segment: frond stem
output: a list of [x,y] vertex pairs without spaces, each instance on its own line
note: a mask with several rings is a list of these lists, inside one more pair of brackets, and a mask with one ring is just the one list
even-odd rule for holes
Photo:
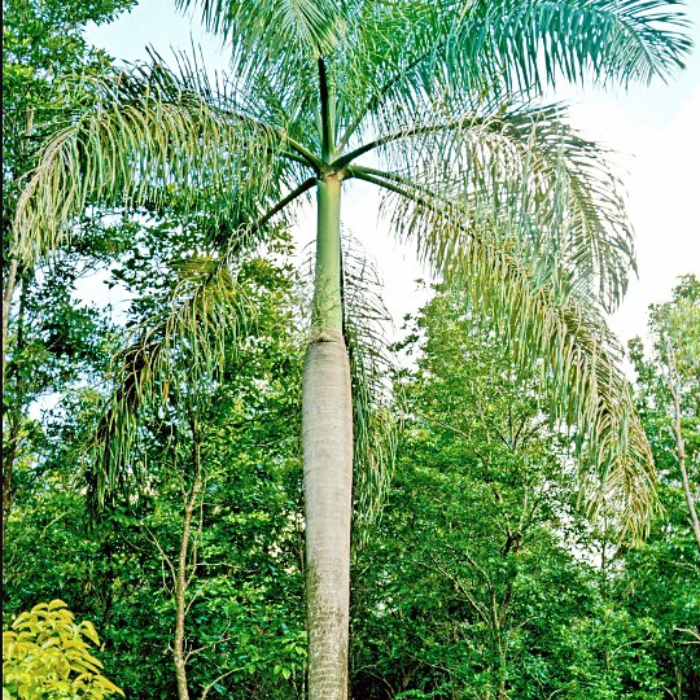
[[320,172],[323,164],[323,160],[319,158],[297,141],[286,135],[284,137],[290,148],[304,158],[307,163],[318,172]]
[[[418,196],[409,189],[403,187],[399,187],[399,184],[404,184],[410,187],[411,184],[397,176],[379,171],[369,172],[372,169],[366,169],[352,168],[352,177],[359,179],[383,188],[398,195],[409,199],[419,205],[427,207],[434,211],[438,211],[437,203],[423,196]],[[379,176],[378,178],[374,173]]]
[[297,198],[313,187],[317,181],[316,177],[310,177],[275,205],[262,217],[254,224],[252,230],[256,230],[267,223],[272,218],[281,211],[288,205]]
[[[370,182],[365,176],[375,177],[405,186],[416,192],[420,192],[434,199],[435,197],[433,190],[425,186],[420,185],[409,179],[398,174],[377,169],[365,166],[351,166],[345,170],[345,179],[355,178],[360,179],[364,179]],[[372,183],[379,184],[379,181]],[[400,191],[396,194],[402,194]],[[383,184],[380,186],[387,186]]]
[[[310,166],[319,172],[323,161],[316,156],[299,142],[291,137],[278,127],[271,127],[248,115],[239,109],[229,109],[222,112],[228,116],[232,116],[244,122],[249,123],[256,127],[264,130],[269,129],[274,133],[294,151],[297,155],[283,151],[282,155],[289,158],[296,160]],[[299,160],[300,156],[304,160]]]
[[316,165],[312,163],[306,158],[290,151],[282,151],[280,154],[283,158],[299,163],[307,167],[311,167],[318,176],[320,172],[316,166]]
[[[253,224],[247,231],[249,235],[257,231],[297,198],[316,185],[317,181],[316,177],[310,177],[278,202]],[[201,286],[205,287],[210,283],[229,261],[232,250],[236,250],[236,246],[227,249],[219,262],[209,274]]]
[[451,120],[443,124],[427,124],[411,127],[404,130],[391,133],[369,142],[348,153],[335,161],[331,164],[334,169],[341,169],[363,154],[382,146],[395,141],[413,136],[437,133],[454,128],[463,124],[467,119],[463,116],[456,119]]

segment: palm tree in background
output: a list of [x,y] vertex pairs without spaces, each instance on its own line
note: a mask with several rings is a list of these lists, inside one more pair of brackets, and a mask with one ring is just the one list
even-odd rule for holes
[[[104,490],[125,464],[139,406],[147,395],[161,395],[172,357],[186,358],[190,379],[208,375],[222,358],[223,328],[241,324],[244,314],[235,291],[237,260],[265,241],[273,227],[291,224],[301,201],[315,198],[317,216],[314,289],[303,385],[303,441],[307,568],[308,684],[310,700],[340,700],[348,697],[348,630],[354,410],[344,324],[341,210],[344,193],[354,180],[380,189],[383,207],[395,235],[412,246],[434,273],[462,287],[476,310],[495,319],[520,365],[538,368],[551,400],[552,415],[575,428],[593,491],[619,504],[623,530],[639,534],[653,503],[653,470],[649,449],[619,365],[619,352],[599,314],[618,305],[634,263],[633,237],[616,181],[604,161],[604,151],[569,128],[561,105],[542,105],[537,99],[543,87],[562,81],[621,84],[667,76],[680,66],[689,47],[681,5],[674,0],[282,0],[176,0],[181,8],[200,7],[206,25],[232,46],[231,78],[211,83],[195,63],[182,59],[174,71],[157,58],[92,84],[90,104],[45,142],[17,211],[18,244],[13,256],[24,267],[65,242],[73,222],[91,208],[157,214],[171,210],[192,217],[207,234],[211,256],[179,287],[166,313],[124,351],[104,435]],[[14,284],[12,268],[5,293],[8,310]]]

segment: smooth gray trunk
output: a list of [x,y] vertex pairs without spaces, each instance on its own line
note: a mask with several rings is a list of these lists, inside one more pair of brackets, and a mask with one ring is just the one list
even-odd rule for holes
[[302,423],[306,517],[307,607],[307,627],[309,636],[308,683],[310,700],[346,700],[348,696],[348,672],[350,557],[350,534],[352,503],[353,433],[350,372],[346,347],[341,332],[326,332],[321,339],[312,340],[306,352],[303,387],[303,419]]

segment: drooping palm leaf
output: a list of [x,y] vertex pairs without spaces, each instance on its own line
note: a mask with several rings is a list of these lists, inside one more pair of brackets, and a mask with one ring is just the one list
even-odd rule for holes
[[529,263],[517,259],[518,250],[503,240],[502,232],[493,232],[481,222],[478,227],[469,216],[469,210],[460,204],[451,204],[407,188],[403,190],[389,184],[393,191],[393,224],[416,243],[420,255],[439,274],[463,288],[470,299],[472,308],[495,319],[498,328],[510,342],[514,358],[520,366],[540,371],[542,387],[550,398],[549,414],[576,429],[583,440],[580,448],[582,480],[591,512],[603,500],[620,505],[622,531],[638,536],[644,532],[655,503],[655,479],[651,451],[633,403],[630,387],[621,369],[621,350],[588,297],[581,300],[573,289],[538,279]]
[[247,299],[236,279],[236,274],[229,264],[216,259],[198,257],[178,264],[180,282],[175,288],[170,301],[156,317],[145,319],[132,332],[133,339],[113,358],[111,377],[112,390],[93,444],[94,461],[91,495],[97,508],[103,505],[106,494],[124,489],[132,478],[132,454],[145,412],[166,417],[170,398],[181,401],[185,396],[190,403],[200,400],[219,381],[226,357],[254,321],[256,308]]
[[298,173],[296,162],[285,160],[281,154],[287,144],[283,130],[265,126],[231,106],[234,102],[225,94],[216,93],[205,79],[186,70],[178,76],[158,62],[119,73],[110,81],[98,81],[93,85],[97,95],[94,106],[48,140],[18,206],[15,224],[19,232],[19,251],[26,262],[58,246],[69,231],[69,223],[89,206],[111,209],[147,207],[150,212],[173,206],[176,210],[205,212],[209,226],[237,227],[237,223],[253,220],[288,187],[292,188]]
[[[260,240],[265,240],[268,226],[272,220],[289,226],[290,206],[310,189],[315,181],[308,179],[269,209],[262,217],[227,236],[227,246],[222,254],[214,256],[199,256],[175,263],[180,280],[167,301],[161,301],[159,315],[145,319],[132,334],[133,341],[125,345],[112,361],[112,388],[93,446],[95,457],[91,493],[94,511],[103,504],[106,493],[123,488],[129,481],[130,458],[144,410],[161,412],[167,408],[168,396],[189,394],[190,402],[197,401],[199,392],[205,395],[220,378],[227,357],[235,353],[239,338],[247,332],[255,318],[256,308],[243,292],[237,280],[238,271],[245,257],[253,253]],[[226,241],[214,241],[221,250]]]
[[396,450],[401,427],[396,408],[401,402],[391,383],[396,367],[387,339],[387,326],[392,320],[381,296],[382,285],[376,270],[355,238],[346,235],[343,247],[343,271],[344,333],[350,361],[354,417],[354,475],[353,494],[355,505],[353,541],[356,552],[365,546],[381,516],[394,468]]
[[[608,310],[616,308],[627,287],[629,270],[634,268],[634,236],[626,214],[619,181],[607,163],[605,149],[579,135],[563,119],[566,110],[558,104],[539,107],[523,105],[484,114],[433,115],[431,120],[416,121],[393,131],[344,157],[351,161],[350,174],[384,177],[401,186],[410,186],[436,198],[452,202],[463,201],[471,219],[511,237],[511,243],[519,247],[521,259],[528,257],[540,276],[561,273],[583,294],[586,290]],[[364,150],[374,152],[382,169],[361,167]]]

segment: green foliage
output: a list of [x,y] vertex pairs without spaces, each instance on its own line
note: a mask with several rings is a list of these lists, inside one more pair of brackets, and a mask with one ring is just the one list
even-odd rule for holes
[[497,335],[472,324],[457,292],[442,292],[422,310],[403,349],[416,356],[417,370],[405,372],[400,381],[407,397],[407,419],[395,476],[380,526],[358,562],[354,626],[358,649],[355,664],[356,695],[369,698],[385,697],[381,687],[392,688],[397,697],[450,697],[456,693],[482,697],[527,684],[513,669],[537,662],[536,653],[527,654],[540,618],[553,617],[550,600],[558,595],[558,615],[567,616],[564,590],[580,584],[582,578],[553,532],[558,528],[566,541],[573,533],[575,471],[566,460],[566,441],[548,426],[540,411],[536,376],[518,373]]
[[133,6],[136,0],[90,0],[81,4],[64,0],[3,0],[3,166],[3,242],[8,245],[7,239],[23,178],[33,166],[38,142],[56,122],[76,108],[82,96],[69,88],[69,76],[79,74],[98,75],[108,67],[109,59],[104,53],[88,46],[81,32],[88,22],[102,23],[110,21],[119,13]]
[[649,318],[650,346],[646,352],[640,337],[630,341],[630,356],[637,374],[638,402],[660,475],[662,475],[666,503],[674,522],[689,534],[688,506],[683,504],[683,494],[679,464],[679,448],[677,442],[675,409],[672,388],[675,383],[678,390],[680,433],[684,443],[685,461],[691,488],[697,491],[696,485],[700,477],[700,345],[698,341],[698,324],[700,320],[700,282],[694,274],[682,277],[673,292],[672,299],[666,303],[651,305]]
[[[577,474],[570,436],[551,425],[541,410],[546,403],[536,375],[518,370],[492,324],[474,324],[474,316],[454,290],[440,290],[410,326],[403,349],[416,365],[399,376],[407,401],[407,419],[395,474],[382,517],[369,543],[357,556],[353,588],[353,691],[362,698],[407,698],[506,697],[543,700],[550,697],[662,699],[670,687],[673,698],[693,697],[697,686],[697,661],[690,631],[698,628],[698,577],[692,539],[687,528],[679,529],[678,511],[655,516],[649,541],[630,551],[607,542],[600,551],[600,531],[578,513],[576,496]],[[666,477],[660,479],[660,497],[666,508],[671,504]]]
[[[402,351],[412,364],[396,377],[405,396],[405,424],[380,517],[366,524],[366,542],[355,551],[352,585],[352,683],[354,696],[374,700],[494,696],[503,681],[513,699],[546,700],[553,694],[583,700],[663,700],[695,697],[700,687],[700,668],[691,631],[700,627],[698,562],[672,457],[672,434],[653,432],[652,414],[642,411],[660,467],[659,495],[665,510],[655,516],[648,541],[632,551],[608,541],[576,512],[577,472],[569,436],[548,423],[537,377],[517,370],[494,328],[475,324],[458,291],[442,291],[413,322]],[[191,698],[222,674],[206,698],[297,700],[302,697],[305,662],[302,490],[298,451],[300,368],[294,280],[274,256],[249,260],[240,282],[261,310],[235,349],[229,348],[221,381],[208,385],[199,412],[205,485],[193,525],[186,633]],[[22,491],[9,525],[4,577],[5,609],[14,611],[60,595],[80,617],[89,616],[100,629],[104,647],[100,656],[129,697],[168,700],[176,695],[171,656],[175,612],[174,593],[166,558],[176,561],[182,536],[183,492],[192,486],[191,438],[180,393],[168,397],[168,412],[145,411],[130,465],[146,463],[149,476],[145,490],[107,500],[101,519],[89,525],[81,466],[89,464],[79,446],[99,422],[101,398],[93,389],[71,392],[65,415],[48,431],[47,458]],[[128,257],[118,275],[140,294],[132,318],[145,319],[166,303],[177,275],[149,275],[150,267],[193,243],[190,232],[169,239],[152,227],[139,232],[143,257]],[[643,407],[655,396],[638,383]],[[692,404],[695,395],[685,383],[684,398]]]
[[[568,128],[562,108],[535,102],[541,87],[558,79],[626,82],[670,75],[690,49],[680,3],[657,0],[499,0],[495,2],[237,2],[181,0],[181,7],[199,5],[210,28],[234,40],[231,78],[212,85],[198,65],[182,57],[173,71],[156,56],[147,64],[119,71],[80,38],[82,23],[108,19],[131,2],[95,0],[74,7],[52,2],[12,3],[6,55],[11,111],[2,136],[11,145],[3,244],[13,260],[23,255],[11,342],[7,473],[24,475],[8,529],[12,546],[5,555],[5,602],[13,611],[60,594],[76,612],[99,619],[107,658],[130,697],[174,698],[173,631],[184,600],[182,647],[191,695],[289,700],[305,695],[304,568],[301,470],[298,455],[301,333],[290,269],[278,261],[291,253],[279,230],[294,221],[292,207],[323,178],[360,179],[383,190],[393,230],[456,288],[426,307],[403,349],[418,354],[418,366],[396,378],[407,395],[405,439],[397,446],[381,338],[357,311],[378,309],[372,293],[355,295],[349,260],[344,258],[345,328],[352,354],[359,534],[353,581],[353,690],[362,698],[638,698],[697,696],[700,674],[691,643],[698,621],[697,561],[682,510],[658,356],[641,374],[642,424],[620,366],[621,354],[599,312],[620,302],[634,258],[631,228],[603,151]],[[676,345],[690,458],[697,456],[695,285],[691,280],[656,320]],[[81,264],[111,267],[110,286],[122,285],[136,298],[118,335],[123,350],[107,368],[116,333],[98,311],[72,306]],[[602,501],[614,527],[594,528],[577,510],[576,489]],[[41,421],[26,418],[35,397],[59,388],[63,402]],[[618,525],[635,535],[650,528],[649,543],[631,552],[608,541]],[[659,491],[667,515],[654,510],[655,487],[645,426],[661,469]],[[41,276],[34,266],[58,245],[61,267]],[[92,519],[84,500],[85,478],[103,509]],[[683,350],[680,340],[689,328],[693,343]],[[95,434],[97,451],[83,447]],[[395,453],[400,468],[389,481]]]
[[63,0],[3,0],[3,260],[3,288],[6,293],[17,291],[14,305],[6,296],[3,317],[3,331],[8,330],[8,348],[3,347],[3,484],[3,520],[8,520],[14,496],[30,482],[45,436],[42,424],[29,415],[30,404],[62,392],[83,373],[89,373],[105,360],[109,324],[95,306],[77,301],[75,291],[80,280],[106,262],[124,243],[119,233],[95,220],[77,222],[73,246],[56,254],[61,263],[52,268],[20,264],[15,280],[9,280],[9,271],[17,260],[18,233],[14,221],[21,190],[35,165],[40,141],[86,99],[85,90],[76,89],[75,74],[98,75],[107,70],[111,59],[88,46],[81,32],[87,22],[105,23],[133,5],[133,0],[89,0],[81,4]]
[[28,612],[21,613],[13,622],[10,630],[3,632],[3,699],[24,698],[55,700],[100,700],[115,694],[125,694],[102,674],[103,664],[91,654],[90,643],[99,646],[100,641],[92,623],[86,620],[78,624],[74,622],[74,617],[61,600],[54,600],[49,603],[38,604]]
[[[92,389],[68,390],[61,419],[49,432],[45,462],[19,496],[7,534],[12,545],[5,553],[5,606],[9,611],[33,600],[62,595],[79,614],[90,614],[103,633],[105,662],[119,670],[120,683],[128,697],[173,698],[176,694],[171,653],[175,615],[175,596],[167,561],[177,562],[184,523],[183,491],[191,489],[193,477],[190,411],[196,411],[205,485],[194,515],[192,545],[188,552],[188,576],[193,575],[187,594],[186,651],[196,651],[189,662],[190,691],[197,698],[212,681],[208,696],[297,698],[302,687],[306,652],[303,613],[301,471],[298,455],[300,373],[301,367],[294,306],[296,285],[288,267],[279,262],[290,244],[282,236],[265,255],[248,258],[238,272],[239,290],[258,310],[233,344],[226,345],[222,372],[194,387],[174,359],[171,389],[163,402],[143,404],[136,438],[123,476],[145,464],[146,482],[130,479],[127,497],[112,489],[98,520],[91,518],[84,496],[85,476],[94,477],[94,463],[83,449],[100,423],[105,398]],[[114,273],[137,299],[129,311],[130,328],[136,337],[150,320],[160,318],[180,281],[180,266],[167,264],[201,243],[201,231],[166,226],[135,229],[135,246]],[[163,275],[153,275],[153,267],[162,265]]]

